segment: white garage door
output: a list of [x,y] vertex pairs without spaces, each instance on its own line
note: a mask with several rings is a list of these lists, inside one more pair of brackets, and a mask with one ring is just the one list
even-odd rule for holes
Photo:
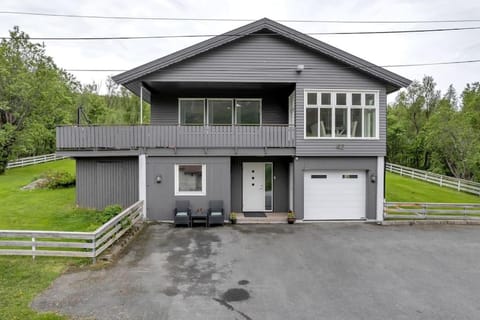
[[323,171],[306,171],[304,174],[304,220],[340,220],[365,219],[366,203],[366,194],[365,190],[366,186],[365,175],[365,171],[321,170]]

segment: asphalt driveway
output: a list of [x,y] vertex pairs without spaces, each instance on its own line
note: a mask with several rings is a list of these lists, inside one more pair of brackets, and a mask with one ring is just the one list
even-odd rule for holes
[[480,230],[478,226],[454,226],[450,225],[385,227],[358,223],[331,223],[327,224],[267,225],[248,225],[211,228],[177,229],[165,224],[150,224],[128,248],[126,254],[112,266],[98,271],[84,271],[62,275],[51,287],[33,302],[33,307],[42,311],[56,311],[76,318],[101,319],[360,319],[478,319],[480,312]]

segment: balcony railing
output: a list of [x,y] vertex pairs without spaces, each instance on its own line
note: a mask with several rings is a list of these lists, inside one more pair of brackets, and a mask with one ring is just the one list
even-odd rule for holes
[[153,126],[67,126],[57,127],[57,150],[129,150],[141,148],[270,148],[295,148],[295,128],[290,126],[166,126]]

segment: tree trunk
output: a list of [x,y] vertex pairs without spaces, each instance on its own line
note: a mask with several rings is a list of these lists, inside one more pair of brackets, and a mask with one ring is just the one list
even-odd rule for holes
[[16,139],[16,135],[15,132],[12,132],[11,135],[4,144],[0,145],[0,175],[4,174],[8,163],[8,158]]

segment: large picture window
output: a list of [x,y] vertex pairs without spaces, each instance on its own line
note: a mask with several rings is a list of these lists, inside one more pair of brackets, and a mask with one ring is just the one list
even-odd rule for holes
[[175,164],[175,195],[178,196],[184,195],[193,196],[197,195],[200,196],[206,195],[206,166],[203,164]]
[[179,99],[179,115],[180,119],[179,123],[182,125],[204,125],[205,118],[204,114],[205,110],[204,105],[205,102],[204,99]]
[[243,125],[261,125],[261,100],[245,99],[235,99],[236,120],[236,124]]
[[233,99],[207,99],[208,113],[208,125],[230,125],[234,122],[232,121],[233,117]]
[[201,98],[179,98],[179,125],[196,125],[200,126],[207,125],[230,125],[234,124],[241,125],[261,125],[262,119],[262,99],[235,99],[213,98],[209,99]]
[[308,90],[305,94],[305,138],[338,138],[365,139],[378,138],[378,117],[379,95],[377,91],[366,92],[354,91]]

